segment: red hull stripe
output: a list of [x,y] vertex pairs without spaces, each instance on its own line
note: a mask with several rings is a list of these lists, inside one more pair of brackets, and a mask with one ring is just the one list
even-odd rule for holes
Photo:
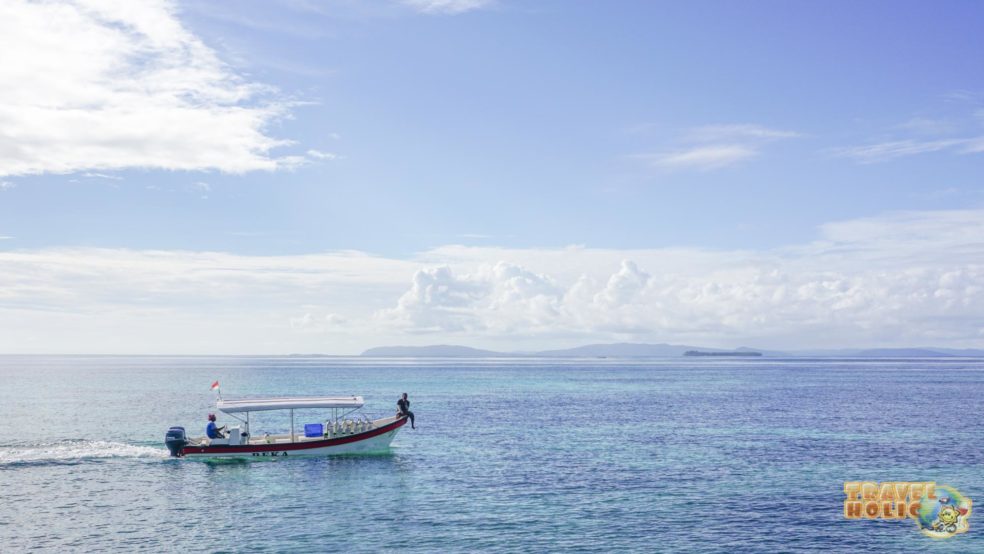
[[181,455],[194,454],[209,454],[242,453],[303,450],[333,446],[356,442],[377,436],[397,429],[405,424],[407,420],[405,417],[392,423],[370,431],[358,434],[323,440],[298,443],[271,444],[229,446],[225,445],[197,447],[193,446],[184,447],[181,451]]

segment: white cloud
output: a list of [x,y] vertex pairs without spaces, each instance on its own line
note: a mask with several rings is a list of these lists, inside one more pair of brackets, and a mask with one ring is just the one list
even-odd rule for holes
[[334,153],[321,151],[313,149],[309,149],[306,153],[309,158],[320,160],[325,160],[329,161],[339,159],[340,157],[339,155]]
[[722,124],[696,127],[685,132],[681,139],[685,146],[660,152],[637,155],[632,157],[645,161],[656,168],[674,170],[684,170],[688,169],[705,171],[724,168],[758,156],[765,144],[773,141],[803,136],[796,132],[768,128],[760,125],[750,124]]
[[913,132],[925,135],[939,135],[949,133],[955,131],[958,127],[954,122],[944,119],[931,118],[920,116],[916,116],[896,126],[899,129]]
[[604,289],[597,294],[594,298],[597,303],[618,306],[633,302],[641,291],[645,289],[650,280],[650,275],[639,269],[635,263],[629,260],[623,260],[620,269],[610,277]]
[[12,0],[0,4],[0,33],[6,45],[0,53],[0,169],[0,176],[144,168],[176,170],[217,170],[234,173],[256,170],[273,170],[296,163],[297,159],[273,157],[270,151],[288,142],[270,137],[265,130],[270,123],[285,114],[286,105],[270,99],[271,89],[245,81],[224,64],[209,47],[182,25],[172,1],[70,0],[51,2]]
[[490,6],[494,2],[491,0],[402,0],[403,3],[420,12],[430,14],[458,14],[480,9]]
[[471,309],[474,301],[487,296],[486,283],[466,275],[461,277],[455,275],[448,266],[419,270],[413,275],[411,288],[400,297],[394,309],[382,312],[382,318],[392,321],[403,327],[420,332],[440,331],[445,330],[459,331],[478,328]]
[[968,141],[962,151],[964,153],[979,153],[984,152],[984,136],[983,136],[972,139],[968,140]]
[[380,344],[458,342],[481,347],[524,350],[610,340],[664,341],[732,347],[744,344],[773,348],[927,345],[980,348],[984,333],[984,209],[929,212],[905,212],[825,224],[816,241],[779,249],[752,251],[678,248],[619,250],[576,247],[553,249],[512,249],[450,245],[423,252],[410,259],[389,259],[351,251],[294,256],[247,256],[207,252],[110,250],[86,248],[0,251],[0,352],[96,352],[261,353],[310,352],[349,353]]
[[107,180],[118,181],[122,180],[122,177],[107,174],[90,172],[87,172],[82,175],[82,177],[94,179],[102,179]]
[[[462,272],[443,271],[447,288],[462,291],[453,306],[453,318],[446,317],[444,304],[400,302],[395,308],[377,313],[377,320],[424,333],[469,337],[506,336],[512,341],[547,340],[561,336],[574,340],[650,340],[732,345],[751,343],[767,347],[821,347],[928,344],[978,347],[984,339],[984,250],[984,210],[908,212],[823,225],[818,241],[779,250],[714,252],[680,249],[617,251],[582,249],[518,251],[447,246],[431,256],[455,260]],[[525,294],[503,295],[503,279],[489,268],[488,258],[504,260],[519,273],[537,276],[533,282],[549,285],[530,288]],[[618,269],[606,276],[603,267]]]
[[768,128],[760,125],[750,124],[724,124],[722,125],[710,125],[698,127],[690,130],[686,135],[687,140],[704,142],[711,141],[725,141],[746,138],[770,140],[774,139],[795,138],[802,136],[799,132],[788,131]]
[[734,144],[723,145],[699,146],[684,150],[638,156],[656,167],[672,169],[687,169],[710,170],[722,168],[756,156],[758,151],[750,147]]
[[911,139],[883,142],[854,147],[844,148],[833,150],[836,155],[852,158],[861,163],[872,163],[886,161],[893,159],[927,153],[948,150],[954,150],[968,153],[980,151],[984,137],[977,138],[944,139],[932,140],[917,140]]
[[192,186],[200,195],[201,199],[208,199],[208,196],[212,189],[210,184],[206,182],[202,181],[195,181]]
[[[74,248],[27,251],[0,251],[0,328],[0,352],[292,352],[351,352],[364,346],[357,334],[327,343],[311,342],[316,335],[304,328],[303,315],[310,312],[312,323],[335,323],[370,314],[394,302],[419,264],[373,257],[355,251],[293,256],[242,256],[210,252],[163,251]],[[352,333],[367,333],[366,327],[354,327]]]
[[324,318],[325,323],[330,327],[335,327],[340,326],[346,324],[348,320],[343,316],[339,314],[333,313],[327,313]]
[[948,102],[963,103],[972,103],[979,104],[984,98],[980,93],[961,89],[951,91],[942,95],[943,100]]
[[0,180],[0,192],[16,188],[16,184],[10,181],[2,180]]
[[294,329],[298,329],[310,327],[312,323],[314,318],[311,313],[306,313],[299,317],[293,318],[289,320],[290,327]]
[[[891,140],[880,140],[861,145],[837,148],[830,150],[834,155],[853,159],[864,164],[889,161],[900,158],[939,152],[946,152],[958,154],[971,154],[984,152],[984,135],[980,135],[981,108],[969,109],[964,105],[962,116],[954,119],[915,117],[893,127],[887,135]],[[964,97],[966,91],[960,91],[957,96],[968,102],[974,101],[972,97]]]

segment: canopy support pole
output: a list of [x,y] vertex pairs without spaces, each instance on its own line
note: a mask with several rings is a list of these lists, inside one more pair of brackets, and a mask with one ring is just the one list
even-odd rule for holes
[[291,418],[291,442],[294,443],[295,441],[295,430],[294,421],[294,410],[292,409],[290,410]]

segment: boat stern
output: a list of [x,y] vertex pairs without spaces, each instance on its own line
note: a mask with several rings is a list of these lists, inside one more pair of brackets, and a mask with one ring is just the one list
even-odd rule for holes
[[173,426],[165,433],[165,445],[169,451],[172,457],[182,457],[182,449],[189,444],[184,428],[179,426]]

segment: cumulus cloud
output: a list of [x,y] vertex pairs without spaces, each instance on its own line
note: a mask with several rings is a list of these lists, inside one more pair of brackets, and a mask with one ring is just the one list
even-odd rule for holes
[[650,275],[642,270],[632,261],[624,260],[621,264],[621,268],[608,279],[604,289],[596,295],[595,301],[603,305],[620,306],[631,303],[636,299],[640,292],[644,290],[650,281]]
[[0,176],[144,168],[175,170],[216,170],[233,173],[289,167],[299,162],[299,157],[276,157],[270,152],[288,143],[267,134],[268,124],[285,114],[286,105],[273,99],[271,89],[246,81],[225,65],[211,49],[181,24],[172,1],[72,0],[45,2],[11,0],[0,4],[0,35],[5,45],[0,52]]
[[395,308],[380,311],[375,314],[376,321],[418,333],[449,332],[477,332],[503,334],[524,333],[534,328],[547,333],[561,315],[559,309],[564,291],[552,278],[506,262],[483,264],[473,273],[457,274],[447,266],[421,269],[415,273],[410,290],[400,297]]
[[[715,252],[684,250],[595,251],[588,249],[527,253],[456,247],[444,250],[464,265],[485,255],[524,260],[524,265],[509,265],[511,273],[537,277],[530,282],[550,285],[527,288],[525,293],[506,295],[502,273],[485,269],[456,275],[445,267],[446,284],[467,289],[454,305],[454,319],[446,318],[427,302],[401,303],[394,309],[381,312],[376,317],[423,332],[468,333],[486,332],[612,339],[706,341],[733,345],[751,341],[768,346],[861,346],[875,344],[913,345],[929,343],[974,346],[984,338],[984,247],[984,211],[908,212],[823,225],[819,240],[789,248],[756,252]],[[617,267],[610,275],[595,269],[599,267]]]
[[812,242],[771,250],[706,250],[683,248],[621,250],[585,248],[534,249],[446,246],[423,252],[409,259],[390,259],[352,251],[292,256],[247,256],[206,252],[113,250],[88,248],[0,251],[0,352],[213,352],[256,353],[311,352],[350,353],[381,344],[452,342],[525,351],[589,341],[627,340],[783,348],[927,345],[980,348],[984,332],[984,209],[929,212],[906,212],[827,223]]
[[471,279],[467,276],[457,277],[448,266],[418,270],[414,275],[410,289],[399,298],[396,308],[387,312],[395,321],[412,330],[423,332],[449,330],[459,331],[476,328],[473,322],[475,315],[471,309],[475,300],[486,296],[485,283]]
[[298,317],[290,318],[289,324],[292,329],[300,329],[307,328],[311,326],[314,320],[314,316],[310,313],[305,313]]
[[537,276],[534,287],[514,288],[501,272],[485,270],[458,275],[443,267],[439,295],[421,294],[420,276],[430,275],[427,269],[419,272],[410,291],[402,297],[395,308],[378,312],[376,320],[416,333],[464,336],[492,334],[518,339],[534,336],[559,336],[601,339],[681,340],[723,342],[755,340],[804,346],[836,346],[861,340],[873,345],[889,341],[980,340],[984,322],[978,311],[984,306],[984,270],[979,266],[850,271],[798,267],[802,260],[720,268],[706,275],[665,274],[654,278],[627,259],[609,278],[600,282],[584,275],[568,287],[557,286],[553,279],[513,265],[513,272]]

